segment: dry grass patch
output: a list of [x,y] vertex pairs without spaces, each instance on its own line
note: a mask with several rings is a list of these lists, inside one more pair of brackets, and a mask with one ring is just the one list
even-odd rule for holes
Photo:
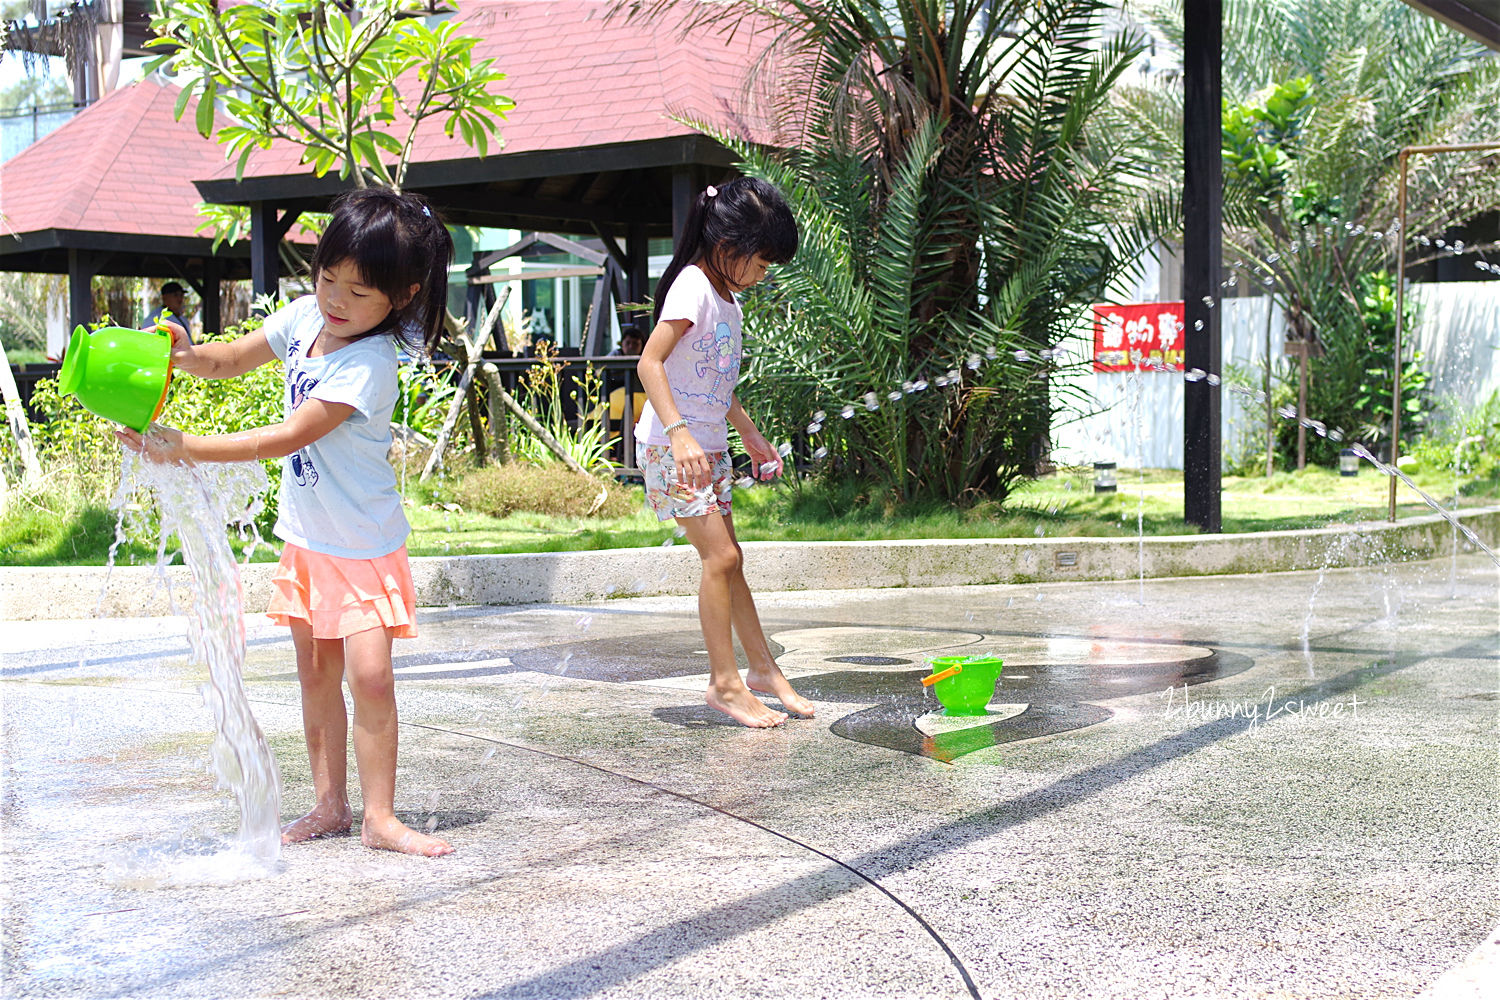
[[632,513],[639,502],[615,482],[573,472],[559,463],[540,465],[516,462],[504,466],[492,465],[464,474],[454,486],[453,496],[465,510],[501,517],[518,512],[532,512],[551,516],[617,518]]

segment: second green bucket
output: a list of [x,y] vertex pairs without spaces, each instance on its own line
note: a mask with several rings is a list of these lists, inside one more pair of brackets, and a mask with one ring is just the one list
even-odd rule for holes
[[938,656],[929,661],[932,673],[921,680],[923,684],[932,687],[947,716],[968,716],[985,715],[987,706],[994,696],[995,688],[1003,669],[1003,662],[999,657],[991,655],[974,655],[970,656]]
[[172,373],[170,337],[159,332],[107,326],[89,333],[81,324],[73,332],[59,375],[59,391],[76,395],[85,407],[96,415],[143,433],[147,430],[165,403]]

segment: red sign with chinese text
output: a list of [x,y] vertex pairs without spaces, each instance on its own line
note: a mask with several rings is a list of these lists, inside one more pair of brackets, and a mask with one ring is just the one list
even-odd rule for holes
[[1144,303],[1120,305],[1094,305],[1094,371],[1144,371],[1164,367],[1177,371],[1184,370],[1184,336],[1185,319],[1184,302]]

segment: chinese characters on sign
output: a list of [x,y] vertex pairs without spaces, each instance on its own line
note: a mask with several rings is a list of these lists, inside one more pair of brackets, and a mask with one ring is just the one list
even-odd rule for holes
[[1184,302],[1176,302],[1094,306],[1094,371],[1142,371],[1163,367],[1182,372],[1184,365]]

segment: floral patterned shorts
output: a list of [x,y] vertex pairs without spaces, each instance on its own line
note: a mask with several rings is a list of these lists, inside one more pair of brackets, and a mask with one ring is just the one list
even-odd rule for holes
[[733,472],[731,459],[727,451],[707,453],[711,466],[711,484],[698,492],[678,482],[671,447],[637,443],[637,464],[643,473],[645,488],[645,506],[663,522],[672,518],[702,516],[713,513],[729,514],[731,510]]

